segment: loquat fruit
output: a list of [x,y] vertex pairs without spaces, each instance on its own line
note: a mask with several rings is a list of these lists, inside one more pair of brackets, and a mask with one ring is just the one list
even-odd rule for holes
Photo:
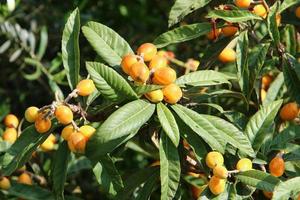
[[255,5],[253,8],[253,13],[263,18],[266,18],[267,14],[267,10],[266,9],[262,4],[257,4],[259,5]]
[[40,112],[35,122],[35,127],[37,132],[41,133],[45,133],[49,131],[51,127],[52,123],[50,119],[46,118],[43,117],[45,116],[41,113]]
[[212,169],[216,166],[218,166],[216,165],[222,166],[224,162],[224,159],[221,153],[214,151],[212,151],[208,153],[205,160],[207,166]]
[[270,174],[276,177],[279,177],[283,175],[285,170],[285,163],[282,157],[283,156],[277,156],[273,158],[269,164],[269,168]]
[[217,29],[213,30],[213,28],[211,31],[206,34],[206,36],[209,40],[213,40],[217,39],[221,32],[221,29]]
[[250,6],[251,2],[251,0],[235,0],[235,5],[240,8],[248,8]]
[[30,175],[26,172],[23,172],[18,178],[18,183],[30,185],[32,185],[32,179]]
[[268,75],[264,75],[262,78],[262,88],[266,90],[268,89],[273,80],[272,76]]
[[145,83],[149,79],[150,73],[149,69],[148,68],[145,63],[141,62],[136,62],[138,63],[133,64],[130,71],[130,74],[129,74],[134,81],[141,83]]
[[56,107],[55,112],[55,116],[60,123],[65,125],[71,123],[73,119],[73,113],[69,107],[64,105],[60,105]]
[[83,134],[77,131],[73,132],[70,136],[68,141],[68,145],[69,147],[72,152],[80,153],[84,153],[85,151],[86,144],[86,140]]
[[221,62],[226,63],[234,62],[236,59],[236,53],[233,49],[229,48],[225,48],[225,50],[224,48],[220,54],[219,54],[218,58]]
[[71,124],[69,125],[64,127],[61,133],[61,135],[64,140],[68,140],[70,135],[75,131],[73,125]]
[[36,119],[38,115],[39,108],[32,106],[30,107],[28,107],[25,112],[25,118],[28,122],[32,123],[35,122]]
[[177,77],[176,72],[175,70],[169,67],[162,67],[157,69],[156,69],[154,73],[153,74],[153,78],[152,80],[154,84],[163,85],[168,85],[172,83],[176,80]]
[[300,18],[300,6],[296,8],[295,13],[296,17],[299,18]]
[[145,43],[140,46],[139,47],[137,50],[137,54],[143,57],[144,61],[146,61],[147,62],[152,60],[156,54],[157,53],[157,49],[155,45],[151,43]]
[[226,179],[221,179],[215,176],[214,177],[213,175],[209,181],[208,185],[210,190],[214,195],[218,195],[222,193],[225,189]]
[[261,89],[261,95],[260,93],[261,97],[261,101],[264,101],[266,97],[267,93],[265,89]]
[[82,135],[87,139],[85,140],[89,140],[96,131],[97,130],[93,127],[89,125],[84,125],[79,128],[79,132],[83,134]]
[[170,104],[175,104],[181,99],[183,94],[182,95],[182,91],[181,88],[177,85],[173,83],[173,84],[168,85],[162,89],[163,94],[164,98],[164,101]]
[[168,61],[166,57],[158,55],[155,55],[152,60],[151,60],[149,64],[149,68],[150,70],[154,70],[162,67],[167,67]]
[[15,115],[11,114],[9,114],[5,117],[4,122],[5,126],[11,128],[17,128],[19,124],[19,120],[18,119]]
[[18,134],[16,129],[14,128],[6,128],[6,129],[3,134],[2,136],[3,140],[12,144],[17,140]]
[[128,75],[129,75],[131,67],[131,66],[137,62],[138,62],[138,60],[136,56],[136,55],[135,55],[130,54],[126,55],[122,58],[121,65],[123,71]]
[[0,189],[7,190],[11,187],[10,180],[6,177],[1,177],[0,180]]
[[224,166],[218,165],[213,168],[213,172],[214,176],[215,176],[221,179],[226,179],[228,176],[228,172],[227,170]]
[[205,189],[206,185],[199,187],[192,185],[191,189],[192,193],[193,199],[197,200],[200,196],[204,189]]
[[40,146],[43,151],[46,152],[50,151],[54,149],[54,142],[50,140],[47,138]]
[[298,107],[297,103],[293,102],[291,102],[286,104],[281,108],[280,113],[280,118],[284,121],[290,121],[296,118],[298,115],[299,110]]
[[146,98],[150,101],[154,103],[157,103],[162,101],[164,97],[162,90],[158,89],[159,90],[156,90],[149,92],[145,94],[144,94]]
[[78,95],[83,96],[87,96],[91,94],[95,91],[96,88],[93,81],[90,79],[83,79],[85,80],[81,80],[77,85],[76,88],[78,91]]
[[265,191],[263,191],[264,196],[269,199],[271,199],[273,195],[273,192]]
[[238,27],[235,26],[230,23],[226,23],[227,25],[227,26],[222,28],[222,32],[224,36],[228,37],[232,36],[236,34],[238,30]]
[[252,161],[250,159],[246,158],[243,158],[241,159],[237,162],[236,169],[240,171],[247,171],[252,169]]

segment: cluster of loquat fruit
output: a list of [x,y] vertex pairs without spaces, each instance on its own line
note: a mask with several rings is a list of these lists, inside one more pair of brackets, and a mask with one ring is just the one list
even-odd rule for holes
[[145,97],[150,101],[154,103],[160,102],[163,100],[168,103],[173,104],[177,103],[181,99],[182,95],[182,91],[180,87],[174,83],[177,77],[176,71],[169,66],[169,62],[168,58],[174,57],[174,53],[173,55],[172,52],[158,51],[155,45],[151,43],[145,43],[138,47],[137,51],[137,55],[128,54],[123,57],[121,64],[122,69],[126,74],[130,76],[133,81],[137,84],[153,84],[160,85],[164,88],[152,91],[145,94]]
[[[56,100],[50,105],[44,107],[40,109],[36,107],[30,107],[26,109],[25,114],[25,118],[29,123],[34,123],[36,131],[42,134],[47,132],[51,129],[52,123],[52,118],[56,118],[59,123],[66,125],[63,129],[61,133],[62,138],[68,142],[69,149],[73,152],[80,153],[84,153],[86,144],[90,137],[95,133],[96,129],[89,125],[84,125],[78,128],[76,124],[73,120],[73,116],[72,105],[66,101],[60,101]],[[77,85],[75,90],[68,96],[72,97],[76,97],[77,95],[84,96],[88,96],[96,90],[95,86],[92,80],[88,79],[85,79],[80,81]],[[56,141],[56,137],[51,133],[41,146],[44,151],[49,151],[53,149]]]
[[19,125],[19,119],[13,114],[8,114],[4,119],[4,124],[6,127],[5,131],[3,132],[2,137],[3,141],[5,141],[11,144],[12,144],[16,141],[18,137],[18,133],[17,129]]

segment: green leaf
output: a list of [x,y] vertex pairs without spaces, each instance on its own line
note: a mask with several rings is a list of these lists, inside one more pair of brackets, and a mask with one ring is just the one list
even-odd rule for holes
[[28,185],[22,184],[17,184],[15,182],[9,190],[8,193],[13,196],[20,197],[18,198],[23,198],[27,200],[42,200],[40,199],[47,200],[54,200],[54,197],[51,192],[47,190],[37,186]]
[[268,14],[267,19],[268,31],[271,38],[274,42],[276,46],[279,45],[280,40],[280,36],[276,20],[280,2],[277,1],[270,9],[269,13]]
[[291,196],[295,196],[295,195],[299,194],[300,190],[300,177],[296,177],[280,183],[275,187],[273,194],[272,200],[286,200],[290,199]]
[[46,51],[47,46],[48,42],[48,35],[47,28],[46,26],[42,26],[40,34],[40,39],[39,48],[37,53],[37,57],[40,61],[41,60]]
[[262,106],[260,110],[253,115],[249,121],[246,127],[245,132],[253,146],[254,151],[258,151],[261,146],[263,143],[265,138],[269,132],[268,131],[272,123],[273,123],[279,109],[280,109],[282,102],[282,100],[278,100],[266,106]]
[[68,19],[67,22],[63,31],[62,42],[62,55],[63,65],[66,71],[69,84],[70,88],[73,89],[75,88],[77,84],[79,79],[80,61],[79,39],[80,27],[80,17],[79,10],[77,7],[71,14]]
[[68,147],[67,141],[63,141],[65,142],[60,143],[58,150],[56,151],[52,161],[52,164],[51,177],[53,185],[53,192],[55,196],[56,200],[64,200],[64,187],[66,180],[68,165],[70,158],[70,151]]
[[179,185],[180,179],[181,170],[180,165],[180,161],[177,149],[168,137],[164,132],[161,132],[160,145],[159,149],[160,155],[160,167],[161,189],[161,200],[168,199],[173,199],[175,195]]
[[94,159],[100,156],[112,151],[121,144],[129,139],[134,136],[140,127],[145,124],[155,111],[155,105],[142,100],[135,100],[123,106],[116,111],[108,117],[96,132],[87,144],[86,155],[91,158]]
[[219,72],[212,70],[199,70],[201,71],[192,72],[185,75],[181,76],[176,80],[176,84],[182,86],[186,85],[195,86],[207,86],[223,84],[227,84],[231,85],[232,84],[228,81],[231,79],[235,79],[234,78],[220,72]]
[[283,94],[285,90],[284,85],[284,77],[282,72],[280,72],[277,76],[275,80],[272,82],[267,92],[266,98],[263,101],[263,106],[267,106],[268,105],[274,101],[278,99],[283,97]]
[[201,193],[199,198],[197,199],[200,200],[230,200],[230,191],[231,187],[235,187],[231,185],[233,184],[227,183],[225,187],[224,193],[223,191],[221,194],[217,195],[212,194],[210,191],[208,186],[206,187],[205,188]]
[[113,69],[101,63],[93,62],[86,62],[86,66],[88,71],[98,90],[104,97],[110,100],[117,101],[121,99],[137,99],[137,95],[126,80]]
[[169,19],[168,21],[169,27],[181,21],[185,16],[198,9],[208,4],[211,0],[176,0],[170,11],[169,15]]
[[285,82],[286,87],[287,85],[287,92],[296,100],[299,105],[300,103],[300,65],[294,57],[288,54],[285,54],[286,57],[283,60],[283,71]]
[[254,157],[255,155],[254,151],[251,146],[251,144],[246,135],[245,135],[236,127],[232,124],[221,118],[215,116],[207,115],[201,115],[204,117],[217,129],[219,135],[227,142],[238,149],[243,153],[250,156]]
[[132,84],[132,86],[137,95],[142,95],[149,92],[163,88],[163,86],[159,85],[150,85],[152,84],[140,85]]
[[157,113],[160,123],[161,124],[163,129],[175,146],[177,147],[179,143],[180,137],[178,126],[172,113],[163,103],[159,103],[158,105],[157,103]]
[[20,168],[31,158],[32,154],[37,148],[40,144],[44,142],[53,130],[58,127],[58,123],[52,123],[52,126],[50,130],[46,133],[41,134],[36,131],[34,125],[32,125],[28,127],[22,132],[20,136],[16,141],[10,148],[3,156],[1,159],[2,161],[1,171],[4,176],[8,176],[14,172],[16,170]]
[[300,0],[284,0],[281,4],[279,9],[279,13],[283,12],[285,10],[290,7],[300,3]]
[[157,182],[159,178],[159,174],[158,173],[154,173],[149,177],[148,178],[140,190],[139,190],[136,198],[133,199],[136,200],[144,200],[149,199],[153,191],[157,186]]
[[207,18],[215,18],[222,19],[228,22],[235,23],[247,21],[252,20],[262,20],[262,18],[257,15],[254,14],[249,11],[245,10],[212,10],[208,13]]
[[118,192],[117,196],[113,199],[118,200],[132,199],[130,197],[133,192],[150,178],[150,177],[159,175],[159,171],[158,167],[153,167],[149,168],[146,168],[139,170],[135,173],[127,178],[125,182],[124,183],[124,188],[122,191]]
[[92,169],[92,165],[90,160],[87,158],[83,156],[79,157],[81,158],[73,158],[69,164],[67,172],[69,174],[67,174],[68,176],[76,173],[82,170],[88,170]]
[[195,132],[214,150],[216,150],[222,153],[224,152],[225,148],[223,144],[224,143],[215,132],[215,128],[201,115],[194,111],[183,106],[177,104],[172,106],[172,108],[177,114],[180,119]]
[[291,25],[286,25],[282,31],[281,33],[281,37],[280,37],[283,44],[285,44],[285,48],[287,52],[288,52],[292,55],[295,55],[297,51],[297,39],[296,35],[297,30],[296,30],[295,26]]
[[110,194],[114,195],[118,194],[116,193],[123,188],[123,183],[120,175],[117,169],[116,168],[114,163],[111,157],[107,155],[105,155],[100,158],[98,163],[94,166],[93,171],[97,180],[99,184],[103,186],[105,190],[106,191]]
[[255,72],[255,76],[254,76],[252,81],[253,81],[257,78],[255,77],[260,74],[265,62],[266,58],[270,45],[269,43],[264,43],[266,44],[258,44],[255,49],[256,51],[252,54],[249,55],[249,66],[251,66],[249,69]]
[[289,126],[275,136],[271,143],[271,150],[278,150],[285,149],[289,143],[290,142],[292,141],[300,138],[300,126],[296,125],[291,125]]
[[211,27],[211,23],[196,23],[194,24],[181,26],[179,27],[164,33],[160,35],[154,40],[154,44],[159,48],[161,48],[171,44],[178,43],[194,39],[201,36],[206,34],[210,31]]
[[82,27],[82,31],[84,35],[97,53],[107,64],[113,67],[120,65],[122,57],[127,54],[133,54],[133,52],[128,43],[119,35],[115,31],[104,25],[100,23],[94,22],[89,22],[84,26]]
[[247,99],[249,99],[251,95],[250,92],[251,88],[250,87],[249,73],[248,62],[248,50],[249,48],[248,31],[245,31],[240,33],[238,38],[236,50],[237,57],[236,61],[238,76],[239,84],[242,91],[245,95]]
[[266,191],[272,192],[277,184],[280,183],[280,179],[269,174],[265,172],[257,170],[251,170],[247,171],[241,172],[236,175],[236,178],[245,184],[256,188],[261,190]]

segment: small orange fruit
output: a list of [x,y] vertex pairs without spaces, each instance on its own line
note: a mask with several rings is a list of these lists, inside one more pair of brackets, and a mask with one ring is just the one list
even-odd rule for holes
[[77,93],[81,96],[87,96],[94,92],[96,89],[96,88],[93,81],[90,79],[83,79],[85,80],[81,80],[77,85],[76,88],[78,91]]
[[168,85],[172,83],[176,80],[177,77],[176,72],[175,70],[169,67],[163,67],[156,69],[153,75],[153,79],[152,80],[154,84],[163,85]]
[[226,23],[227,25],[227,26],[222,28],[222,32],[224,36],[228,37],[232,36],[236,34],[238,30],[238,27],[235,26],[230,23]]
[[48,132],[50,129],[52,124],[50,119],[46,118],[44,120],[44,115],[41,113],[40,113],[37,118],[35,122],[35,127],[37,132],[42,133]]
[[18,177],[18,183],[30,185],[32,185],[32,181],[31,177],[28,173],[24,172]]
[[65,125],[71,123],[73,120],[73,113],[69,107],[64,105],[60,105],[56,107],[55,111],[55,115],[57,119],[60,123]]
[[269,199],[271,199],[273,195],[273,192],[263,191],[264,196]]
[[277,26],[280,26],[281,22],[281,15],[278,13],[276,16],[276,22]]
[[240,8],[248,8],[250,6],[251,2],[251,0],[235,0],[235,5]]
[[162,89],[163,94],[164,98],[164,101],[170,104],[175,104],[181,99],[183,94],[182,95],[182,91],[181,89],[178,85],[174,84],[171,84],[167,86]]
[[262,88],[266,90],[268,89],[273,80],[272,76],[268,75],[264,75],[262,78]]
[[12,144],[17,140],[18,134],[16,129],[14,128],[6,128],[6,129],[3,134],[2,136],[3,140]]
[[63,128],[62,133],[61,131],[61,135],[64,140],[68,140],[71,134],[75,131],[72,124],[69,125]]
[[168,62],[167,58],[163,56],[155,55],[155,57],[151,60],[149,64],[149,68],[150,70],[154,70],[158,68],[165,67],[167,67]]
[[223,191],[224,193],[226,181],[225,179],[221,179],[215,176],[211,176],[213,177],[209,180],[209,184],[208,185],[210,190],[214,195],[218,195],[222,193]]
[[234,62],[236,59],[236,53],[233,49],[229,48],[225,48],[219,55],[218,58],[221,62],[226,63]]
[[87,139],[85,140],[89,140],[96,131],[97,130],[93,127],[88,125],[84,125],[79,128],[79,132],[83,134],[82,135]]
[[213,172],[214,176],[215,176],[221,179],[226,179],[228,177],[228,173],[227,169],[223,166],[217,165],[217,166],[213,168]]
[[208,34],[207,32],[206,36],[209,40],[213,40],[217,39],[221,32],[221,29],[217,29],[213,30],[213,28]]
[[84,153],[85,151],[86,144],[86,140],[83,134],[77,131],[73,132],[70,136],[68,141],[68,145],[71,151],[78,153]]
[[162,90],[158,89],[159,90],[156,90],[149,92],[145,94],[144,94],[146,98],[150,101],[154,103],[157,103],[162,101],[164,97]]
[[252,161],[250,159],[246,158],[243,158],[239,160],[236,166],[236,169],[240,171],[247,171],[252,169]]
[[295,13],[296,17],[299,18],[300,18],[300,6],[296,8]]
[[257,6],[256,4],[253,8],[253,13],[263,18],[266,18],[267,14],[267,10],[266,9],[263,5],[259,4]]
[[13,114],[9,114],[5,117],[4,122],[5,126],[11,128],[17,128],[19,123],[19,122],[18,118],[14,115]]
[[131,67],[131,66],[137,62],[138,62],[138,60],[136,56],[136,55],[135,55],[130,54],[126,55],[122,58],[121,65],[123,71],[128,75],[129,75]]
[[7,190],[11,187],[10,180],[6,177],[1,177],[0,180],[0,189]]
[[153,59],[157,52],[157,49],[155,45],[151,43],[146,43],[142,44],[139,48],[138,47],[137,54],[143,57],[145,59],[143,60],[147,62]]
[[145,83],[149,79],[150,73],[150,72],[148,68],[145,63],[141,62],[136,62],[138,63],[133,64],[131,68],[130,74],[129,74],[134,81],[141,83]]
[[280,118],[284,121],[290,121],[294,119],[298,116],[298,111],[299,111],[297,103],[293,102],[289,103],[288,103],[283,106],[280,111]]
[[270,174],[276,177],[279,177],[283,175],[285,170],[285,163],[282,157],[281,156],[277,156],[273,158],[269,164],[269,168]]
[[267,93],[265,89],[261,89],[261,95],[260,93],[261,97],[261,101],[264,101],[267,95]]
[[207,154],[206,159],[205,161],[207,166],[212,169],[216,166],[218,166],[216,165],[222,166],[224,162],[224,159],[221,153],[214,151],[212,151]]
[[192,185],[191,189],[192,191],[192,195],[195,200],[197,200],[200,196],[204,189],[205,189],[206,185],[199,187]]
[[54,142],[47,138],[40,146],[43,151],[46,152],[50,151],[54,149]]
[[25,118],[28,122],[32,123],[35,122],[36,119],[38,115],[39,108],[32,106],[30,108],[29,106],[26,110],[24,116],[25,114]]

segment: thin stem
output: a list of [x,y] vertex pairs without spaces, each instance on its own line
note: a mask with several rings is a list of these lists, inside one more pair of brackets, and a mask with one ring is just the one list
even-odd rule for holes
[[78,90],[76,89],[74,89],[67,97],[64,101],[64,103],[66,103],[72,99],[73,98],[77,97],[79,95],[77,94]]

